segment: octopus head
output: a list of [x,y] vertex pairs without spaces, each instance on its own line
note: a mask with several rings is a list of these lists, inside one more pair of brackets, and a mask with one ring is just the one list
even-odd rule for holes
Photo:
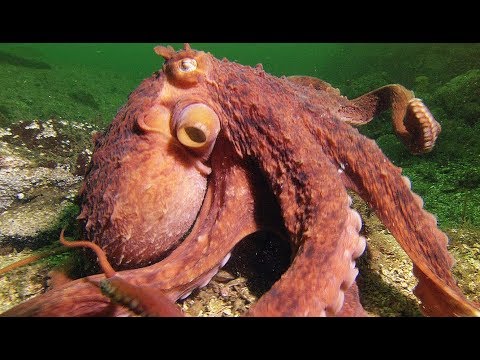
[[102,247],[113,266],[119,269],[144,266],[159,261],[178,245],[191,229],[199,213],[206,193],[208,176],[211,171],[209,159],[220,131],[219,118],[198,84],[204,81],[208,60],[203,52],[195,52],[186,45],[184,50],[176,53],[170,48],[157,47],[155,51],[166,59],[163,69],[147,80],[131,94],[127,104],[119,113],[106,133],[98,140],[92,159],[92,166],[86,175],[83,193],[82,214],[78,217],[83,220],[87,238]]

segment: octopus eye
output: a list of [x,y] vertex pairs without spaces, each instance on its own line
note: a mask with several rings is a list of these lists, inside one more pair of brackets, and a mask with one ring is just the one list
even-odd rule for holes
[[197,69],[197,63],[195,59],[187,58],[185,59],[183,59],[180,63],[179,69],[183,72],[189,72],[193,71]]
[[200,82],[202,78],[207,74],[210,68],[210,56],[202,51],[192,50],[189,44],[185,44],[184,49],[177,52],[170,46],[166,47],[160,46],[155,47],[154,50],[158,55],[164,58],[165,62],[162,69],[167,76],[169,83],[180,88],[188,88],[194,86]]
[[219,119],[215,112],[209,107],[203,104],[197,103],[188,106],[181,111],[175,124],[175,133],[180,143],[189,148],[200,152],[208,156],[219,132],[220,128],[220,124]]

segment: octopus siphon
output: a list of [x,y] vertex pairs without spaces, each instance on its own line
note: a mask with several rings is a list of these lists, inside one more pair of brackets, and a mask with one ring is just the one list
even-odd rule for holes
[[134,314],[157,316],[183,316],[175,302],[208,282],[229,259],[232,249],[247,236],[258,231],[268,231],[289,242],[292,250],[291,264],[281,277],[248,311],[247,316],[366,316],[358,294],[356,259],[365,251],[366,239],[359,234],[363,223],[359,214],[351,208],[352,201],[346,190],[356,192],[375,212],[411,259],[418,284],[414,291],[421,303],[422,313],[432,316],[480,316],[478,305],[467,300],[452,274],[453,259],[447,250],[447,236],[438,228],[435,217],[423,209],[422,199],[411,191],[410,183],[382,152],[375,142],[360,134],[354,126],[364,124],[385,110],[391,110],[395,132],[412,153],[423,153],[431,150],[441,129],[429,110],[412,92],[397,84],[385,86],[352,100],[342,96],[338,90],[318,79],[304,76],[276,77],[265,72],[261,65],[251,67],[216,58],[209,53],[194,50],[187,44],[177,52],[171,47],[157,46],[154,51],[164,59],[163,67],[140,84],[103,134],[96,137],[94,152],[80,192],[81,206],[80,220],[86,241],[67,241],[61,233],[61,242],[67,246],[88,247],[95,251],[104,273],[71,281],[56,287],[5,312],[2,316],[122,316]]

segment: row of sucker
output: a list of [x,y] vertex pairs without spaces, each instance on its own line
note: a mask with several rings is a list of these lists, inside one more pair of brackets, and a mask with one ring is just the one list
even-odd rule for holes
[[[412,191],[411,192],[411,193],[415,201],[419,207],[423,209],[424,203],[423,198],[417,194]],[[434,224],[436,227],[438,222],[436,217],[432,214],[428,212],[426,212],[426,217],[428,217]],[[406,186],[411,190],[411,182],[409,178],[405,176],[402,176],[402,179]],[[446,246],[448,243],[448,237],[444,236]]]
[[222,268],[223,268],[229,260],[231,256],[231,252],[229,252],[221,261],[218,266],[215,267],[198,279],[190,286],[189,286],[187,290],[180,294],[179,299],[183,300],[190,296],[193,291],[198,288],[199,289],[204,287],[208,285],[212,279],[218,272]]
[[[414,263],[413,270],[413,274],[417,277],[419,281],[417,285],[414,290],[414,294],[423,302],[422,293],[424,293],[426,284],[424,283],[425,279],[425,276]],[[425,216],[437,227],[437,219],[434,215],[430,213],[425,211]],[[412,191],[412,194],[417,204],[423,209],[423,199]],[[455,261],[454,257],[449,253],[447,251],[448,257],[448,265],[450,268],[454,266]],[[436,315],[436,313],[431,310],[427,308],[422,304],[422,311],[427,315]],[[443,236],[440,238],[443,246],[446,248],[449,240],[447,236],[442,232]],[[411,191],[411,185],[410,180],[406,177],[402,175],[402,179]],[[475,311],[468,314],[470,315],[479,316],[480,312],[470,309],[468,311]],[[436,129],[433,130],[436,131]]]
[[[413,197],[415,201],[419,207],[423,208],[424,202],[422,198],[417,194],[413,192],[412,193]],[[410,179],[406,176],[402,176],[402,180],[407,187],[411,190],[411,183]]]
[[139,301],[133,297],[133,299],[125,295],[120,291],[107,279],[100,281],[100,288],[103,294],[108,297],[116,303],[123,305],[136,314],[142,316],[149,316],[140,305]]
[[415,114],[415,118],[423,125],[421,130],[422,132],[423,143],[424,151],[426,152],[430,151],[433,147],[437,136],[440,131],[440,127],[427,107],[423,103],[419,98],[414,98],[409,101],[410,110]]
[[[355,210],[350,207],[344,230],[341,236],[345,239],[347,239],[347,244],[346,242],[342,261],[347,262],[351,265],[345,278],[341,284],[336,301],[331,306],[327,306],[324,313],[320,316],[331,316],[337,314],[341,309],[344,303],[345,293],[353,284],[359,272],[355,260],[362,255],[366,247],[366,241],[365,237],[359,234],[362,226],[362,220],[360,214]],[[349,206],[353,203],[350,195],[348,201]]]

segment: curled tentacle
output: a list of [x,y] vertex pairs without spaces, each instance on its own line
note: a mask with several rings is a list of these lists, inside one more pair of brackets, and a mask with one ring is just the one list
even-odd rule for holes
[[287,78],[293,82],[306,86],[311,86],[317,90],[332,94],[341,99],[335,114],[343,121],[354,126],[364,125],[383,112],[392,109],[392,121],[395,132],[413,154],[429,153],[433,148],[436,140],[441,131],[441,127],[422,100],[415,98],[413,92],[398,84],[392,84],[381,87],[350,101],[344,97],[340,98],[340,91],[321,79],[308,76],[291,76]]
[[425,153],[430,152],[433,148],[436,140],[441,131],[441,126],[435,119],[425,104],[419,98],[414,98],[409,100],[405,117],[403,124],[408,135],[402,135],[397,131],[398,136],[403,136],[404,140],[412,153]]
[[60,242],[67,247],[86,247],[94,251],[98,258],[98,261],[107,279],[100,281],[100,287],[103,293],[114,301],[127,307],[132,311],[140,315],[159,316],[183,316],[181,310],[171,301],[160,293],[147,287],[142,287],[130,284],[119,276],[111,266],[103,250],[97,245],[88,241],[74,241],[76,242],[67,241],[64,236],[64,229],[62,229],[60,236]]
[[433,148],[436,140],[441,130],[441,126],[435,119],[426,106],[420,99],[414,97],[414,93],[398,84],[391,84],[372,91],[351,101],[352,106],[346,106],[339,109],[340,118],[353,125],[362,125],[368,123],[373,117],[378,115],[384,111],[390,109],[392,110],[392,121],[394,128],[396,134],[413,154],[418,154],[430,152]]
[[49,251],[46,251],[42,253],[36,254],[15,262],[1,269],[0,270],[0,275],[3,275],[8,272],[21,267],[35,262],[44,258],[56,255],[63,253],[69,249],[64,248],[63,246],[61,247],[55,248]]
[[86,247],[94,251],[98,258],[98,261],[101,267],[107,278],[111,278],[117,274],[110,264],[103,250],[97,245],[89,241],[67,241],[64,236],[65,228],[61,230],[60,237],[60,243],[67,247]]

